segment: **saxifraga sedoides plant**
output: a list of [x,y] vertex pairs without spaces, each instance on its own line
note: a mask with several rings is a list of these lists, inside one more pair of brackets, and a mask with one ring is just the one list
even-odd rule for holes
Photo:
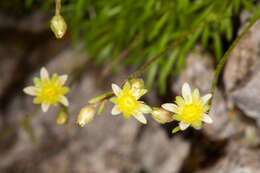
[[[171,43],[179,39],[184,33],[199,25],[196,30],[186,38],[181,40],[166,53],[161,56],[159,60],[152,64],[146,72],[146,82],[148,89],[152,87],[153,81],[157,81],[156,84],[162,94],[166,92],[166,80],[169,75],[177,75],[185,63],[185,56],[194,46],[198,42],[210,51],[214,52],[217,63],[223,54],[223,46],[222,39],[231,42],[234,38],[234,18],[238,17],[243,9],[253,12],[256,2],[252,0],[152,0],[140,0],[136,1],[130,0],[71,0],[73,1],[63,0],[61,12],[68,24],[69,30],[72,34],[74,41],[80,40],[85,42],[84,48],[90,56],[97,55],[95,63],[104,65],[104,70],[108,66],[113,66],[115,71],[118,63],[131,65],[136,68],[140,66],[161,52]],[[55,0],[43,0],[39,1],[33,0],[26,0],[25,4],[27,8],[39,7],[39,3],[43,9],[54,11]]]

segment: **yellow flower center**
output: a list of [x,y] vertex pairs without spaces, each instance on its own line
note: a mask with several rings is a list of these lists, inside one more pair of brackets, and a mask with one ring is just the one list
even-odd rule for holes
[[51,80],[47,79],[39,82],[37,87],[40,89],[36,91],[37,96],[34,101],[35,103],[40,104],[38,103],[43,103],[57,105],[58,101],[60,100],[62,95],[65,95],[68,91],[69,90],[67,87],[63,87],[62,83],[59,80],[57,76],[53,76]]
[[203,117],[204,110],[203,107],[202,102],[198,104],[194,103],[190,104],[186,104],[184,105],[179,109],[179,113],[175,115],[174,114],[174,119],[181,121],[183,121],[188,124],[192,124],[201,121],[201,120]]
[[130,92],[126,92],[122,91],[119,95],[115,102],[115,104],[119,107],[117,107],[119,111],[121,111],[125,116],[129,117],[131,115],[129,114],[134,114],[136,109],[140,108],[139,107],[139,103],[136,99]]

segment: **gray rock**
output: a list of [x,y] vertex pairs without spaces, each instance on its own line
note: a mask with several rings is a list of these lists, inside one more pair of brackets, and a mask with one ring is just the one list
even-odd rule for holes
[[145,129],[140,139],[137,149],[138,154],[137,155],[138,159],[143,165],[145,169],[150,173],[156,173],[160,172],[165,173],[175,173],[179,172],[183,162],[185,158],[189,153],[190,144],[182,139],[179,135],[171,140],[170,141],[164,132],[161,129],[158,124],[154,122],[149,122],[149,125],[145,127]]
[[24,55],[25,51],[25,46],[22,45],[21,42],[10,43],[8,39],[8,41],[4,40],[1,40],[0,45],[0,52],[1,56],[0,61],[0,71],[1,75],[0,80],[0,98],[4,93],[4,91],[12,81],[13,79],[13,73],[15,72],[16,68],[19,63],[19,58]]
[[[259,82],[260,76],[260,35],[259,31],[260,27],[260,21],[257,21],[247,34],[241,39],[238,45],[234,49],[228,58],[224,73],[224,82],[226,90],[226,94],[231,101],[238,107],[248,116],[258,121],[259,128],[260,126],[260,97],[259,99],[260,91],[260,80]],[[244,13],[241,18],[244,20],[246,20],[244,16],[248,14]],[[248,24],[245,22],[242,28],[243,28]],[[241,28],[240,32],[243,30]]]
[[11,15],[3,14],[5,13],[0,13],[0,28],[15,28],[22,31],[34,33],[38,33],[41,32],[46,29],[46,25],[51,18],[50,16],[43,12],[39,10],[34,12],[29,15],[19,16],[19,20],[17,20],[17,17],[12,17]]
[[196,172],[199,173],[260,173],[260,164],[259,166],[260,158],[260,154],[259,150],[256,150],[250,149],[246,147],[241,146],[238,142],[233,142],[229,144],[229,145],[226,149],[227,154],[212,167],[205,170],[201,170]]
[[259,128],[260,126],[260,101],[259,97],[260,93],[260,80],[259,82],[260,76],[260,70],[257,71],[253,73],[255,74],[252,77],[245,86],[232,92],[231,95],[231,97],[236,105],[243,110],[245,114],[257,120]]

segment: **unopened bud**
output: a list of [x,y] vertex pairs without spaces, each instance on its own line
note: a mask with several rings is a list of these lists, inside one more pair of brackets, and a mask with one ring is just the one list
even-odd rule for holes
[[134,78],[130,80],[131,87],[135,89],[143,89],[144,87],[144,81],[142,79],[138,78]]
[[152,118],[157,121],[157,122],[162,124],[167,123],[173,121],[173,117],[171,113],[161,108],[154,107],[156,108],[153,108],[152,114]]
[[82,108],[80,112],[78,117],[77,122],[81,127],[83,127],[91,121],[93,120],[95,113],[95,109],[92,107],[86,107]]
[[56,122],[58,125],[62,125],[68,122],[68,113],[64,111],[60,111],[57,116],[56,118]]
[[57,39],[58,38],[62,38],[65,34],[67,29],[67,25],[65,21],[61,15],[56,15],[51,19],[51,23],[50,25],[51,29],[55,35]]

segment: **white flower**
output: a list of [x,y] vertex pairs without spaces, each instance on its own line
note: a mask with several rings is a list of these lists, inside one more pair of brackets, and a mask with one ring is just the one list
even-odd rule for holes
[[127,120],[132,115],[139,121],[144,124],[148,123],[147,122],[143,114],[149,113],[153,110],[150,107],[143,102],[142,101],[138,101],[139,98],[144,95],[147,91],[146,89],[140,88],[132,87],[132,85],[127,81],[124,85],[122,90],[118,85],[112,83],[112,87],[114,94],[117,96],[112,99],[112,101],[115,105],[111,111],[112,115],[117,115],[121,113],[123,113],[124,116]]
[[43,67],[40,72],[40,78],[36,77],[34,79],[34,86],[25,87],[23,91],[27,94],[32,96],[36,96],[36,98],[34,98],[33,103],[37,104],[41,104],[43,112],[47,112],[48,109],[51,104],[56,106],[59,102],[63,104],[63,105],[68,107],[69,103],[67,99],[64,95],[69,91],[68,87],[63,86],[65,83],[68,77],[67,75],[58,76],[57,74],[52,75],[51,79],[50,77],[49,79],[49,74],[47,70]]
[[190,86],[186,83],[185,82],[182,88],[182,92],[183,98],[179,96],[176,97],[176,104],[170,103],[166,103],[162,105],[163,108],[169,111],[174,113],[173,118],[178,121],[180,121],[179,126],[180,129],[183,130],[187,129],[190,125],[197,129],[201,129],[202,121],[206,123],[212,123],[212,119],[211,118],[207,113],[210,107],[206,104],[212,96],[211,94],[208,94],[200,98],[200,94],[198,89],[194,89],[194,90],[195,91],[191,92]]

